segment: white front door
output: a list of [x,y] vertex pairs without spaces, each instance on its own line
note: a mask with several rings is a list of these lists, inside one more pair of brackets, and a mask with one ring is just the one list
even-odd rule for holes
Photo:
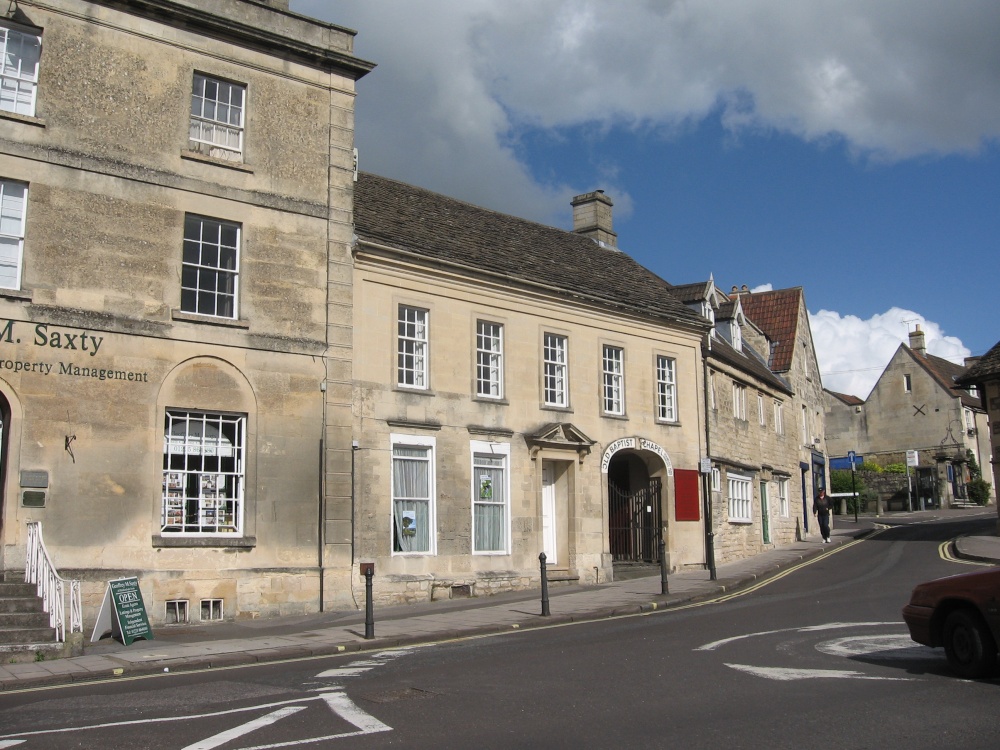
[[542,473],[542,551],[546,554],[546,564],[554,564],[557,560],[556,535],[556,492],[554,471],[552,465],[543,466]]

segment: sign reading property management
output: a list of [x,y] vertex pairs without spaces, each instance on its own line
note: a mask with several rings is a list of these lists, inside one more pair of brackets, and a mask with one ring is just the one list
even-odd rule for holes
[[127,646],[137,639],[153,640],[153,636],[137,579],[137,577],[110,580],[100,609],[91,641],[96,642],[110,630],[112,636]]
[[22,345],[29,344],[43,351],[57,351],[61,356],[78,357],[86,355],[84,366],[70,358],[55,363],[32,361],[20,358],[12,359],[0,356],[0,371],[8,370],[17,373],[35,373],[46,376],[55,375],[90,378],[102,381],[119,381],[148,383],[148,373],[143,371],[112,369],[89,365],[90,358],[97,356],[105,340],[105,336],[88,330],[57,328],[44,323],[30,324],[22,321],[0,320],[0,351],[8,344]]

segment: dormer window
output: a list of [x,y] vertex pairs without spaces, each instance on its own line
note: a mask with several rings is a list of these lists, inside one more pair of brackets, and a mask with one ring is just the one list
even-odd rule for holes
[[738,351],[742,351],[742,338],[740,326],[738,321],[735,317],[730,324],[731,340],[733,348]]

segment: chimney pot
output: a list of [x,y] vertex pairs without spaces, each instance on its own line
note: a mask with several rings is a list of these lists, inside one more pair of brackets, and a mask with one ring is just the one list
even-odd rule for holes
[[597,190],[592,192],[575,196],[571,202],[573,209],[573,233],[581,234],[605,245],[617,248],[617,236],[613,229],[613,203],[605,194],[603,190]]

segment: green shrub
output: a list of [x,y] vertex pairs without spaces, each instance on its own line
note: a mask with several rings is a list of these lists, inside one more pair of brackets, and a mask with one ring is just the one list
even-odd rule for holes
[[874,473],[883,473],[883,468],[882,466],[868,461],[864,461],[860,467],[862,471],[868,471]]
[[905,463],[894,463],[892,464],[887,464],[883,469],[885,473],[902,474],[907,474],[907,467]]
[[966,486],[967,488],[969,499],[981,506],[986,505],[989,501],[990,492],[991,488],[991,484],[980,478],[969,480]]

